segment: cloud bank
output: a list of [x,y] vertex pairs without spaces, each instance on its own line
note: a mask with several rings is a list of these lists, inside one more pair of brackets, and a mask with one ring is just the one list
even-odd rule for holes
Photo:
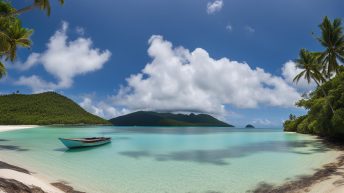
[[121,87],[117,94],[113,98],[113,104],[122,105],[130,109],[135,110],[180,111],[189,112],[204,112],[214,114],[222,114],[226,112],[225,105],[233,105],[240,108],[254,108],[263,105],[288,107],[292,107],[296,101],[300,98],[300,94],[283,78],[269,73],[260,68],[252,69],[247,63],[229,60],[228,58],[215,59],[209,56],[208,52],[202,48],[198,48],[193,51],[180,47],[173,47],[171,42],[164,40],[162,36],[154,35],[149,40],[149,46],[148,53],[152,60],[140,73],[132,75],[126,79],[127,85]]
[[92,48],[93,41],[89,38],[79,37],[76,40],[70,41],[67,36],[68,24],[67,22],[63,22],[61,27],[50,39],[47,45],[47,50],[42,53],[32,53],[24,63],[15,64],[16,68],[23,70],[26,70],[36,65],[41,64],[47,72],[53,75],[57,79],[57,83],[44,81],[38,75],[33,75],[28,77],[24,76],[20,77],[16,84],[19,85],[23,85],[31,87],[34,92],[39,92],[47,90],[53,90],[69,88],[73,85],[73,80],[75,76],[81,75],[101,69],[105,63],[109,60],[111,54],[109,50],[101,51],[97,48]]

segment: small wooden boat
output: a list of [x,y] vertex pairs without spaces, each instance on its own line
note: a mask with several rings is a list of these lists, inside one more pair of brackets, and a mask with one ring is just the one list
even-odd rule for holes
[[110,142],[111,142],[111,137],[93,137],[91,138],[59,138],[60,141],[68,148],[75,148],[88,147],[101,145],[106,144]]

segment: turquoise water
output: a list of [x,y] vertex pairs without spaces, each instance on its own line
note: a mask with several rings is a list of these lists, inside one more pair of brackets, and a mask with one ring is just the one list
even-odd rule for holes
[[[68,182],[80,190],[99,193],[205,193],[210,192],[233,193],[245,192],[255,187],[260,182],[279,184],[286,180],[301,175],[313,173],[316,168],[333,159],[336,153],[311,136],[292,133],[285,133],[278,129],[242,129],[224,128],[142,127],[78,127],[74,128],[60,127],[40,127],[35,129],[20,130],[0,133],[0,159],[10,162],[31,170],[39,176],[52,181],[63,180]],[[58,137],[89,137],[91,136],[110,136],[114,139],[111,144],[92,148],[73,150],[68,150],[58,141]]]

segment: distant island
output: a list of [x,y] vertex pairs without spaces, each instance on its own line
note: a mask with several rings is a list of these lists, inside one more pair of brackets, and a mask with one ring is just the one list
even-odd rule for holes
[[4,95],[0,96],[0,125],[40,125],[63,124],[74,124],[72,125],[81,124],[104,124],[109,125],[109,122],[99,117],[89,113],[82,108],[80,106],[70,99],[54,92],[45,92],[45,93],[26,95],[20,94],[16,94]]
[[255,128],[253,125],[249,124],[244,127],[246,128]]
[[233,125],[223,122],[209,115],[205,114],[196,114],[198,115],[192,113],[188,115],[184,114],[162,113],[147,111],[140,111],[132,113],[126,115],[117,117],[109,120],[113,125],[120,126],[201,126],[224,127],[233,127]]

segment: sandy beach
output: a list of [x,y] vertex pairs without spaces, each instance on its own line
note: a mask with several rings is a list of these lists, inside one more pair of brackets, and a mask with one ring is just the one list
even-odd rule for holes
[[[58,193],[63,193],[62,191],[56,188],[48,183],[41,180],[32,175],[29,171],[6,163],[1,161],[0,157],[0,183],[1,181],[0,192],[16,191],[10,189],[11,186],[20,189],[28,189],[33,192],[37,192]],[[0,125],[0,132],[11,131],[15,130],[28,129],[38,127],[37,125]]]
[[[61,182],[50,183],[41,179],[37,178],[37,177],[27,170],[10,164],[2,161],[0,155],[0,193],[19,193],[23,192],[42,193],[61,193],[78,192],[71,187]],[[40,127],[36,125],[0,125],[0,136],[1,132],[18,130],[23,129],[28,129],[38,127]]]
[[336,156],[331,163],[326,164],[319,168],[315,169],[315,173],[311,175],[300,176],[295,178],[280,185],[273,185],[265,183],[260,184],[253,190],[248,192],[253,193],[344,193],[344,151],[342,145],[338,145],[329,143],[330,147],[337,151],[337,155]]
[[325,174],[323,177],[313,183],[310,187],[302,189],[300,192],[322,193],[343,193],[344,191],[344,152],[341,152],[341,155],[337,158],[337,162],[328,164],[324,166],[323,171]]
[[11,131],[15,130],[28,129],[32,128],[39,127],[38,125],[0,125],[0,132]]

